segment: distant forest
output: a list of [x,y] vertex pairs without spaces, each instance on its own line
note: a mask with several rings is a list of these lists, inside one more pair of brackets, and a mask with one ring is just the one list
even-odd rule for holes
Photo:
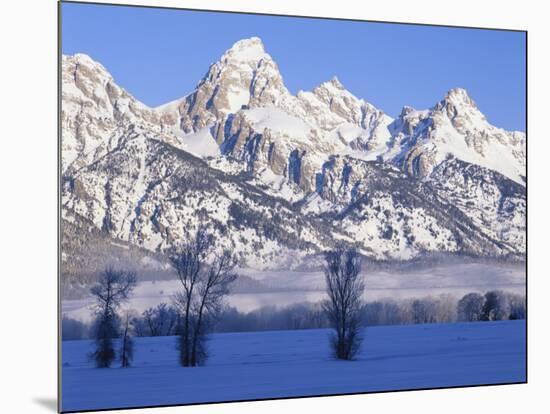
[[[381,300],[365,303],[361,309],[361,319],[364,326],[421,324],[525,319],[526,313],[526,305],[525,296],[501,291],[489,291],[485,294],[469,293],[458,300],[450,295],[402,300]],[[308,302],[284,307],[265,307],[249,312],[241,312],[232,307],[225,307],[218,317],[212,332],[233,332],[329,328],[330,324],[321,304]],[[171,305],[162,302],[156,307],[148,309],[141,314],[134,314],[132,322],[136,336],[140,337],[180,335],[181,322],[176,309]],[[62,321],[62,340],[92,339],[93,327],[89,324],[63,316]]]

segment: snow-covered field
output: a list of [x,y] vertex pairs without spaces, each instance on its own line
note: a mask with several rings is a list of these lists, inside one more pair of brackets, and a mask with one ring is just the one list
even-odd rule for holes
[[[467,293],[474,292],[484,293],[489,290],[498,289],[521,294],[525,294],[525,264],[454,263],[432,266],[426,268],[394,271],[387,270],[365,271],[366,288],[365,299],[369,301],[389,298],[396,299],[417,298],[431,295],[450,294],[459,298]],[[235,293],[227,297],[227,302],[241,311],[246,312],[266,306],[277,306],[281,307],[304,302],[316,302],[325,298],[323,272],[277,271],[257,271],[250,269],[242,269],[239,273],[259,281],[264,288],[263,292]],[[163,302],[170,303],[172,295],[181,287],[177,281],[140,282],[127,306],[139,312]],[[91,298],[63,301],[63,314],[84,321],[89,321]]]
[[175,337],[137,338],[134,366],[128,369],[95,369],[85,356],[91,348],[90,341],[75,341],[63,342],[62,355],[62,407],[64,411],[76,410],[193,403],[328,394],[519,382],[526,381],[525,360],[526,352],[525,321],[494,322],[378,327],[366,328],[361,352],[356,361],[338,361],[330,358],[326,330],[280,331],[215,334],[208,345],[212,356],[204,367],[186,368],[178,367]]

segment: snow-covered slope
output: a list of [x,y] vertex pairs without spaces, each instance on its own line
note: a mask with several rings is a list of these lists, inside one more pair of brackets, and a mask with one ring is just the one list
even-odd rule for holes
[[204,403],[218,401],[259,399],[326,394],[368,392],[408,389],[522,382],[526,380],[525,358],[526,354],[525,321],[500,321],[496,322],[439,324],[403,326],[370,327],[364,331],[364,340],[361,351],[355,362],[342,362],[330,357],[329,330],[296,330],[214,334],[208,344],[210,357],[205,366],[195,369],[183,369],[177,364],[178,358],[175,337],[135,338],[135,358],[131,369],[95,369],[87,356],[92,345],[89,341],[66,341],[62,343],[63,365],[62,378],[63,382],[62,409],[68,411],[174,404]]
[[119,145],[99,160],[81,169],[72,176],[65,178],[63,189],[63,202],[64,218],[72,221],[85,220],[112,237],[154,251],[161,251],[189,237],[200,224],[207,225],[216,234],[220,247],[232,248],[245,262],[258,267],[272,267],[289,266],[305,256],[316,252],[323,246],[328,246],[330,241],[327,236],[330,232],[323,223],[316,225],[300,216],[286,200],[268,195],[239,177],[226,174],[208,166],[205,161],[160,140],[148,132],[135,128],[119,140]]
[[336,77],[309,91],[290,94],[276,64],[258,37],[239,41],[212,64],[195,89],[181,98],[156,108],[148,108],[116,84],[105,68],[85,55],[63,56],[62,111],[63,217],[80,226],[92,226],[109,239],[122,241],[158,253],[182,240],[200,224],[208,225],[218,236],[221,245],[233,248],[245,263],[260,267],[297,266],[305,256],[316,254],[338,242],[358,247],[365,255],[380,259],[408,259],[429,251],[494,256],[525,253],[525,133],[508,132],[490,125],[464,89],[454,89],[430,110],[418,111],[406,106],[396,120],[346,89]]

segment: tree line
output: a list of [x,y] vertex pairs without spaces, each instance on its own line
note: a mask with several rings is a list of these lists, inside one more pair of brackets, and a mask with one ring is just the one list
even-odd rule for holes
[[500,291],[490,291],[484,294],[470,293],[457,300],[449,295],[408,300],[382,300],[365,303],[363,297],[365,286],[361,273],[362,263],[360,254],[356,250],[339,248],[325,253],[325,276],[327,297],[323,302],[297,304],[282,309],[271,307],[243,313],[224,305],[224,298],[229,292],[230,285],[237,279],[236,258],[228,251],[217,252],[214,246],[214,238],[200,227],[193,238],[169,252],[169,260],[180,284],[180,289],[174,296],[171,304],[163,303],[146,310],[140,315],[131,311],[120,312],[122,305],[129,299],[137,284],[136,273],[107,267],[90,290],[95,300],[93,321],[90,325],[65,317],[61,320],[63,340],[90,338],[94,339],[94,350],[88,354],[98,368],[109,368],[118,360],[121,367],[131,367],[134,353],[134,336],[177,336],[179,364],[185,368],[204,364],[208,357],[207,341],[209,333],[268,330],[331,328],[330,344],[335,358],[350,360],[359,352],[362,340],[361,334],[363,326],[405,324],[442,323],[461,321],[486,321],[525,318],[525,297]]
[[[468,293],[458,300],[452,295],[395,300],[387,299],[368,302],[362,305],[360,313],[363,326],[402,325],[429,323],[446,323],[480,321],[525,319],[525,296],[501,291],[490,291],[484,294]],[[212,327],[212,333],[331,328],[321,303],[304,302],[283,307],[267,306],[243,313],[234,307],[225,306],[218,316],[217,321]],[[129,321],[133,335],[137,337],[175,336],[182,334],[182,326],[177,309],[172,304],[162,303],[139,314],[135,313]],[[63,340],[93,339],[90,325],[65,316],[62,319]],[[117,329],[121,337],[123,328],[121,324]],[[485,304],[487,296],[490,300]]]

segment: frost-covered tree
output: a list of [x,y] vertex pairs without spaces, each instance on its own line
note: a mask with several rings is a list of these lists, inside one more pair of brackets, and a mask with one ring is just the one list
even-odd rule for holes
[[389,301],[376,301],[365,304],[362,309],[363,319],[364,324],[368,326],[373,325],[391,325],[411,323],[410,318],[409,309],[401,304],[393,300]]
[[90,292],[96,301],[95,306],[95,320],[93,330],[93,335],[95,339],[95,351],[90,355],[98,368],[109,368],[116,356],[113,343],[113,339],[118,337],[120,333],[118,327],[120,320],[117,312],[121,304],[127,300],[135,287],[137,282],[135,273],[121,270],[117,270],[111,267],[107,267],[101,274],[96,284],[91,288]]
[[491,321],[498,320],[502,320],[509,319],[510,313],[510,303],[508,295],[504,292],[500,291],[490,291],[485,294],[485,299],[482,311],[482,320]]
[[457,300],[453,295],[449,294],[442,294],[437,296],[435,300],[436,312],[436,323],[449,323],[457,321]]
[[458,319],[461,321],[480,321],[482,317],[485,300],[484,296],[477,293],[469,293],[460,299],[457,304],[457,309]]
[[437,310],[435,301],[426,297],[425,299],[417,299],[412,302],[411,307],[412,316],[414,324],[435,323],[437,316],[436,314]]
[[331,344],[335,355],[337,359],[352,360],[359,350],[362,338],[360,334],[361,322],[362,297],[365,287],[361,275],[361,258],[357,251],[353,249],[347,250],[339,248],[335,250],[326,252],[325,257],[326,264],[324,269],[328,299],[324,303],[324,309],[335,333],[331,340]]
[[200,365],[206,361],[207,357],[206,343],[207,335],[215,318],[222,309],[223,299],[229,292],[229,285],[236,280],[237,275],[234,271],[237,259],[228,251],[224,251],[220,254],[216,253],[213,243],[213,238],[201,226],[191,240],[177,248],[170,256],[170,261],[183,289],[174,296],[174,303],[181,316],[181,333],[178,346],[181,365],[186,367]]

